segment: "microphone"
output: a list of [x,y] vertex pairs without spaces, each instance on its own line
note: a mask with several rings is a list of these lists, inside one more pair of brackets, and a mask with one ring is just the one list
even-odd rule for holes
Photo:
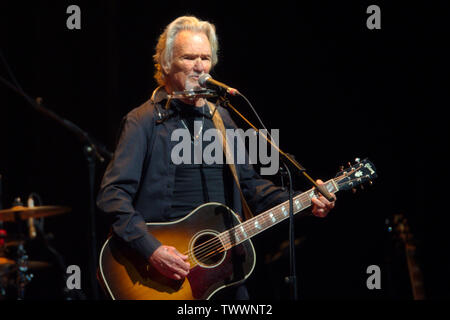
[[200,76],[198,81],[200,85],[201,86],[207,88],[205,87],[219,88],[223,89],[229,94],[234,95],[232,96],[239,94],[238,90],[235,89],[230,87],[225,84],[213,79],[210,75],[205,73]]

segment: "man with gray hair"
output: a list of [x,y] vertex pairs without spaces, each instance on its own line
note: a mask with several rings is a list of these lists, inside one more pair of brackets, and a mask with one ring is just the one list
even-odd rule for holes
[[[150,100],[127,114],[122,121],[119,137],[113,159],[109,164],[104,175],[97,201],[98,207],[112,218],[112,234],[120,239],[137,252],[160,273],[167,278],[179,280],[187,276],[191,269],[187,256],[179,252],[176,248],[161,243],[147,231],[146,222],[168,222],[180,219],[202,204],[209,202],[218,202],[226,205],[239,214],[243,208],[238,187],[234,182],[228,166],[223,164],[197,164],[193,162],[176,165],[171,161],[170,152],[174,145],[170,138],[174,130],[184,128],[190,132],[192,148],[197,144],[202,132],[214,127],[206,99],[201,97],[192,98],[168,99],[168,94],[199,87],[199,77],[203,74],[208,73],[218,61],[218,44],[214,25],[191,16],[184,16],[178,18],[169,24],[159,38],[154,56],[155,68],[155,78],[160,86],[154,91]],[[254,213],[259,213],[288,199],[288,193],[257,174],[250,164],[236,164],[236,169],[242,193]],[[312,214],[324,218],[334,206],[334,202],[328,202],[323,196],[313,199]],[[239,285],[229,292],[227,298],[238,299],[249,299],[245,286]],[[224,108],[216,106],[226,128],[237,129],[228,112]]]

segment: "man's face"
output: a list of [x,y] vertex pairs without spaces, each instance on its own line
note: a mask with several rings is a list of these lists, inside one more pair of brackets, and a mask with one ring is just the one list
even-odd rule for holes
[[185,30],[178,33],[174,42],[172,62],[171,66],[166,70],[166,87],[168,92],[188,90],[198,86],[198,77],[203,73],[209,73],[211,66],[211,57],[212,55],[210,43],[206,35],[203,33],[194,32]]

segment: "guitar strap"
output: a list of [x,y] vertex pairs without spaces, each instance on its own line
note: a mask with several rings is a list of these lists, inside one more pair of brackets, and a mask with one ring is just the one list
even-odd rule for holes
[[230,153],[230,148],[228,142],[222,118],[216,106],[212,102],[207,101],[210,112],[213,116],[212,120],[213,120],[214,125],[220,132],[222,136],[222,142],[224,153],[226,158],[226,162],[227,162],[231,171],[235,182],[240,193],[242,205],[243,210],[245,219],[247,220],[253,217],[251,210],[246,201],[243,194],[239,181],[236,169],[234,162],[234,158],[231,152]]

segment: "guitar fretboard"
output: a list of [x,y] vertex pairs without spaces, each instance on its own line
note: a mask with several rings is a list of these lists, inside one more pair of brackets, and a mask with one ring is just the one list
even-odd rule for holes
[[[269,228],[288,218],[290,206],[289,201],[285,201],[277,206],[258,215],[240,224],[235,227],[225,231],[219,235],[219,237],[226,251],[234,246],[235,246]],[[314,189],[311,189],[293,198],[293,212],[296,214],[311,206],[311,199],[318,196],[318,192]],[[333,178],[325,183],[325,186],[328,192],[335,193],[338,191],[338,187]]]

